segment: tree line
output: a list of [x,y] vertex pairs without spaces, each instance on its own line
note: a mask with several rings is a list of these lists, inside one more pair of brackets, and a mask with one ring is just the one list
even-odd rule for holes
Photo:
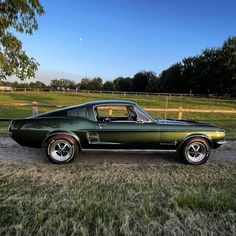
[[[98,90],[115,91],[153,92],[184,93],[207,94],[223,94],[236,95],[236,37],[232,37],[224,42],[223,46],[216,48],[204,49],[200,55],[184,58],[181,62],[177,62],[158,75],[152,71],[141,71],[137,73],[132,77],[120,77],[116,78],[112,81],[107,81],[103,82],[103,79],[99,77],[91,78],[82,78],[80,82],[78,83],[72,80],[62,78],[60,79],[53,79],[48,87],[47,85],[39,81],[28,83],[19,83],[15,82],[11,83],[11,86],[16,87],[22,87],[62,89]],[[0,81],[0,84],[7,84],[3,81]]]
[[[172,65],[158,75],[152,71],[141,71],[137,73],[132,77],[119,77],[111,81],[103,82],[102,78],[83,78],[80,83],[66,79],[55,79],[51,81],[50,86],[47,86],[40,81],[28,83],[12,83],[12,87],[33,87],[44,88],[49,87],[57,89],[70,89],[99,90],[111,90],[145,92],[191,93],[206,94],[223,94],[236,95],[236,37],[229,37],[221,47],[213,48],[208,48],[204,50],[198,55],[185,58],[183,60]],[[0,2],[0,85],[7,84],[4,81],[5,77],[14,75],[22,80],[34,77],[39,65],[34,58],[28,56],[22,47],[22,43],[13,32],[18,33],[31,34],[38,29],[37,17],[44,15],[44,9],[39,0],[24,0],[20,1],[10,0]]]

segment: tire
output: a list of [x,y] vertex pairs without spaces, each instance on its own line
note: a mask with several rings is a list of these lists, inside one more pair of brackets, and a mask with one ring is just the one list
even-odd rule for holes
[[193,138],[191,139],[186,141],[180,151],[180,156],[183,158],[186,163],[194,165],[200,165],[206,162],[208,159],[210,155],[211,148],[209,144],[206,139],[200,138]]
[[68,163],[73,160],[76,155],[78,154],[79,150],[78,145],[75,139],[67,135],[56,135],[49,139],[46,146],[46,153],[50,161],[57,164],[63,164]]

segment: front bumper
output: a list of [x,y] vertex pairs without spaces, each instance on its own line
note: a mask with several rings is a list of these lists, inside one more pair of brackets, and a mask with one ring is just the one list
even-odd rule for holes
[[227,144],[227,141],[223,140],[219,141],[216,143],[219,145]]

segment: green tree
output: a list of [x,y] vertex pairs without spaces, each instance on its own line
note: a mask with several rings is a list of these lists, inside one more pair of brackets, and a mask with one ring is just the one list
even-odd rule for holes
[[176,93],[181,91],[181,70],[182,66],[180,63],[176,63],[166,70],[163,71],[160,76],[160,90],[161,92],[165,92]]
[[115,90],[115,87],[113,81],[107,81],[103,84],[103,88],[102,89],[106,91],[111,91]]
[[32,88],[46,88],[47,87],[43,82],[37,81],[36,82],[32,82],[28,85]]
[[68,79],[63,79],[63,78],[61,79],[57,79],[51,80],[50,86],[55,89],[60,88],[69,89],[67,88],[71,89],[75,89],[76,87],[76,82],[73,81]]
[[29,78],[34,77],[39,65],[34,58],[28,56],[22,48],[22,42],[12,33],[13,29],[15,32],[29,34],[31,35],[34,31],[38,29],[38,24],[36,18],[38,15],[40,16],[44,14],[44,10],[42,6],[38,0],[5,0],[0,2],[0,79],[1,79],[7,76],[15,75],[22,80]]
[[99,77],[95,78],[93,78],[90,83],[89,89],[92,90],[102,90],[103,84],[102,79]]
[[236,95],[236,37],[231,37],[225,41],[222,47],[214,48],[210,48],[203,50],[201,54],[196,56],[185,58],[180,62],[173,65],[166,70],[161,73],[160,78],[159,88],[161,92],[166,92],[189,93],[190,89],[192,93],[207,94],[229,94]]
[[131,91],[132,87],[132,78],[128,77],[124,78],[125,77],[120,77],[116,78],[113,82],[115,87],[115,90],[122,91]]
[[133,84],[133,90],[139,92],[146,91],[148,86],[148,84],[150,79],[155,79],[156,77],[156,73],[151,71],[141,71],[134,75],[133,82],[132,80]]
[[148,82],[148,84],[146,88],[146,91],[151,92],[160,92],[160,78],[158,77],[152,77],[154,78],[150,78]]
[[228,78],[230,86],[229,87],[229,93],[236,97],[236,36],[234,37],[229,37],[224,43],[222,48],[225,52],[225,54],[224,54],[226,57],[225,62],[229,71]]
[[91,81],[89,78],[82,78],[81,82],[80,83],[80,89],[83,90],[88,90],[91,88],[89,88]]

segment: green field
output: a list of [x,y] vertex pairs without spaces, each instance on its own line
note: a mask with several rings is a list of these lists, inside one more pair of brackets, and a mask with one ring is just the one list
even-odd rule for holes
[[236,179],[235,164],[230,165],[213,163],[198,167],[174,164],[100,164],[85,164],[77,163],[60,166],[46,163],[33,165],[27,164],[0,164],[0,180],[1,186],[0,197],[1,201],[0,208],[0,235],[109,235],[236,235]]
[[[166,96],[151,96],[119,95],[115,94],[83,93],[68,93],[64,94],[61,92],[26,92],[28,93],[20,92],[14,93],[4,93],[0,94],[0,103],[31,103],[35,101],[41,104],[71,105],[83,103],[88,101],[106,99],[124,99],[136,102],[145,108],[165,108],[166,104]],[[170,96],[168,99],[168,108],[179,108],[208,109],[236,110],[236,100],[228,100],[209,98],[179,97],[181,96]],[[190,119],[202,121],[224,127],[227,132],[226,139],[236,139],[236,114],[191,113],[183,113],[183,119]],[[31,108],[0,107],[0,118],[21,118],[29,116],[32,114]],[[1,128],[0,133],[6,133],[6,128],[9,123],[1,123]],[[167,113],[167,118],[178,118],[178,113]],[[152,113],[153,116],[158,117],[164,117],[165,113]],[[50,110],[49,108],[40,108],[39,112],[44,112]]]
[[[236,235],[236,162],[229,163],[211,162],[205,165],[199,166],[185,165],[181,163],[152,163],[148,161],[128,164],[116,163],[81,163],[78,156],[78,162],[65,165],[54,165],[49,162],[42,164],[0,162],[0,235],[154,235]],[[31,103],[36,100],[39,104],[53,104],[70,105],[98,99],[125,99],[138,102],[142,107],[159,108],[164,108],[166,97],[109,95],[99,94],[68,94],[64,95],[60,93],[19,93],[0,94],[0,103]],[[169,107],[174,108],[180,107],[187,108],[220,109],[236,109],[236,101],[212,99],[177,97],[169,97]],[[184,114],[184,118],[201,120],[222,126],[228,131],[227,138],[236,139],[236,115],[204,114],[198,114]],[[31,108],[6,108],[0,107],[0,117],[19,118],[31,116]],[[6,131],[7,123],[2,123],[2,135]],[[169,113],[168,117],[177,118],[177,114]],[[9,147],[0,144],[0,150]],[[40,112],[50,110],[41,107]],[[165,114],[152,114],[156,116],[162,116]]]

